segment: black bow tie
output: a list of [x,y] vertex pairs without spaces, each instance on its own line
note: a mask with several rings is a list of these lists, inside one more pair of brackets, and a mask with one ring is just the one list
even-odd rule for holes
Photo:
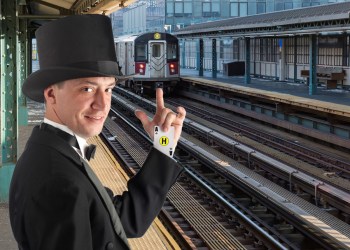
[[[81,150],[79,146],[78,142],[75,136],[73,136],[70,134],[62,130],[50,125],[46,123],[42,123],[40,126],[40,129],[43,130],[49,131],[55,134],[67,142],[72,146],[80,150]],[[96,145],[90,144],[92,145],[87,146],[85,150],[85,158],[89,161],[92,157],[93,159],[96,151]]]
[[86,147],[85,152],[85,158],[89,161],[92,157],[93,159],[96,151],[96,145],[92,144],[90,144],[90,145]]

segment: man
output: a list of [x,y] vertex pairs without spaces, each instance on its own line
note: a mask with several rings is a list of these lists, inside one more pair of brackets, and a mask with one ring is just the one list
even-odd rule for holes
[[[139,237],[144,233],[160,210],[169,189],[182,170],[173,159],[154,148],[150,152],[143,166],[137,175],[128,182],[128,191],[116,196],[105,189],[90,168],[86,159],[88,146],[85,139],[100,133],[110,108],[112,90],[115,85],[115,78],[120,78],[116,61],[111,25],[108,17],[99,15],[82,15],[69,17],[47,23],[38,29],[36,34],[40,64],[40,69],[29,76],[23,86],[23,94],[36,101],[45,103],[45,122],[34,128],[25,149],[16,166],[10,188],[10,219],[14,235],[20,249],[50,250],[55,249],[69,250],[108,249],[129,249],[127,237]],[[135,112],[149,135],[153,138],[153,128],[156,124],[166,131],[171,125],[175,127],[175,145],[179,139],[186,111],[180,106],[177,115],[165,107],[161,88],[156,91],[157,109],[154,118],[150,121],[144,112],[140,111]]]

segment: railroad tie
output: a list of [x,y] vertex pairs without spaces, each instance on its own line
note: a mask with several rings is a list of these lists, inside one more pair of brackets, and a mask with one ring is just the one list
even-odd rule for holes
[[202,238],[211,249],[238,249],[246,249],[227,229],[223,226],[198,202],[179,184],[175,183],[171,189],[168,194],[168,199],[178,210],[186,219]]

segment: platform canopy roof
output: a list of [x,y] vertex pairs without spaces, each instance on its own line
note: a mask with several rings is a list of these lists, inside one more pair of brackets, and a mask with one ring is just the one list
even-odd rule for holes
[[238,17],[221,20],[195,24],[185,27],[174,33],[178,38],[211,37],[240,36],[249,36],[254,37],[265,36],[284,36],[326,33],[331,34],[350,33],[350,1],[338,3],[302,8],[254,15],[243,17]]
[[107,15],[119,9],[127,6],[136,0],[18,0],[18,3],[21,7],[21,12],[19,16],[22,18],[27,18],[32,20],[45,19],[54,19],[62,16],[80,14],[103,14]]
[[17,1],[18,18],[23,19],[28,19],[28,29],[31,35],[34,36],[34,31],[45,22],[71,15],[92,14],[101,14],[108,15],[135,2],[137,0],[5,0],[8,1]]

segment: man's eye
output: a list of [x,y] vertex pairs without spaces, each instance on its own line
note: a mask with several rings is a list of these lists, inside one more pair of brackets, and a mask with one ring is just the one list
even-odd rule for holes
[[83,91],[88,92],[92,92],[94,90],[91,88],[83,88]]
[[105,92],[112,93],[112,88],[110,88],[105,90],[107,91]]

